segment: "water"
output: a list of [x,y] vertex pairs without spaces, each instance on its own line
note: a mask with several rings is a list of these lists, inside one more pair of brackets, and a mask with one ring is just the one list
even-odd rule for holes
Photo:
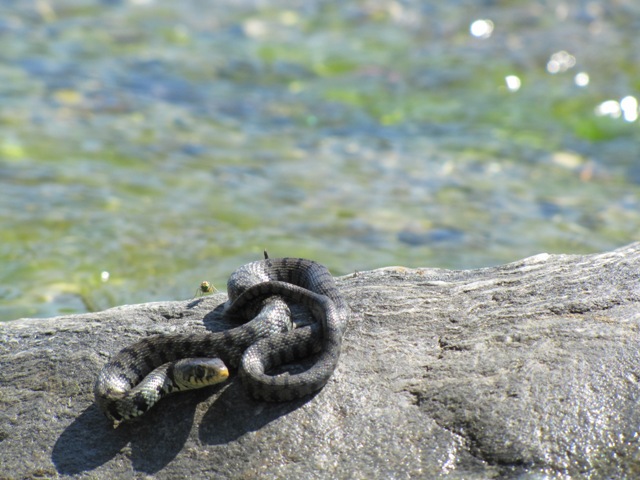
[[99,310],[120,304],[190,298],[204,279],[223,291],[227,277],[238,265],[261,257],[264,248],[273,256],[303,256],[323,262],[337,275],[389,265],[469,268],[499,264],[538,253],[583,253],[612,249],[640,238],[640,144],[637,99],[640,94],[640,6],[633,0],[610,2],[393,2],[125,1],[0,2],[0,320]]

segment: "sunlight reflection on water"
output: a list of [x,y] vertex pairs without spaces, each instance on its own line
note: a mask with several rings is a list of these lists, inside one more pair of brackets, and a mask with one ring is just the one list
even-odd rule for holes
[[470,26],[470,32],[472,36],[479,38],[486,39],[490,37],[494,29],[494,25],[492,21],[487,19],[481,19],[473,22]]
[[604,2],[484,2],[470,18],[467,2],[308,2],[288,3],[229,0],[223,2],[131,0],[124,2],[67,0],[61,2],[6,2],[0,89],[0,219],[0,319],[53,315],[72,308],[101,309],[118,304],[186,297],[203,277],[221,286],[237,264],[259,257],[266,246],[276,254],[306,256],[324,262],[337,274],[391,264],[469,268],[505,262],[541,251],[577,253],[611,248],[637,238],[639,228],[638,103],[637,28],[640,11],[635,0],[620,0],[613,9]]
[[634,96],[628,95],[623,98],[619,101],[615,100],[607,100],[598,105],[595,110],[596,115],[601,116],[607,116],[616,119],[621,117],[627,122],[633,122],[637,121],[639,113],[639,108],[638,101]]

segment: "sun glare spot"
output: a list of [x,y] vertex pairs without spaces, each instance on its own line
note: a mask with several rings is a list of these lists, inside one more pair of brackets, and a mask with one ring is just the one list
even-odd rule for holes
[[620,102],[620,106],[624,120],[628,122],[635,122],[638,118],[638,101],[635,97],[631,96],[625,96]]
[[576,65],[576,60],[574,56],[570,54],[566,51],[562,50],[551,55],[551,56],[547,64],[547,71],[552,74],[562,73],[572,68]]
[[598,105],[595,110],[596,115],[601,116],[608,116],[612,118],[619,118],[621,115],[621,108],[619,102],[615,100],[607,100]]
[[638,120],[639,116],[639,104],[637,98],[633,96],[626,96],[619,101],[613,100],[607,100],[598,105],[595,110],[596,115],[601,116],[607,116],[616,119],[621,117],[628,122],[634,122]]
[[490,37],[494,29],[494,25],[492,21],[487,19],[480,19],[471,23],[470,28],[470,32],[472,36],[479,38],[486,39]]
[[521,86],[521,81],[519,77],[514,75],[510,75],[505,77],[505,82],[508,90],[512,92],[515,92],[519,90]]
[[590,80],[590,79],[589,75],[585,72],[581,72],[577,74],[576,74],[574,78],[574,81],[577,86],[581,87],[585,87],[589,84]]

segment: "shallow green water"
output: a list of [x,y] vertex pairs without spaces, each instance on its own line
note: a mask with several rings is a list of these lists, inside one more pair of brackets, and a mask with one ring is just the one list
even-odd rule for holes
[[[389,265],[471,268],[507,262],[541,252],[583,253],[610,249],[640,239],[640,125],[633,115],[633,99],[640,96],[640,6],[635,2],[508,2],[481,7],[475,2],[265,2],[141,1],[104,1],[0,2],[0,320],[102,309],[119,304],[190,298],[205,278],[222,290],[228,276],[241,263],[260,258],[265,247],[272,256],[305,256],[325,263],[337,275]],[[490,18],[494,29],[485,39],[471,35],[469,25]],[[479,22],[476,34],[491,25]]]

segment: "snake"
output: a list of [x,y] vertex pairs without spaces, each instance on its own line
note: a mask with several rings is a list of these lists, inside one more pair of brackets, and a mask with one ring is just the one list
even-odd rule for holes
[[[166,396],[175,392],[197,389],[225,381],[229,376],[229,367],[237,370],[248,393],[257,400],[281,402],[305,397],[323,389],[337,367],[343,337],[350,314],[349,306],[340,294],[333,277],[326,267],[314,261],[301,258],[269,258],[265,251],[265,259],[246,264],[234,271],[227,282],[228,301],[223,305],[222,318],[241,322],[239,326],[218,332],[174,333],[149,336],[121,350],[100,370],[94,386],[95,404],[115,424],[141,416]],[[290,307],[301,305],[309,311],[313,319],[311,323],[296,327]],[[301,371],[286,369],[290,364],[313,356],[313,363]]]

